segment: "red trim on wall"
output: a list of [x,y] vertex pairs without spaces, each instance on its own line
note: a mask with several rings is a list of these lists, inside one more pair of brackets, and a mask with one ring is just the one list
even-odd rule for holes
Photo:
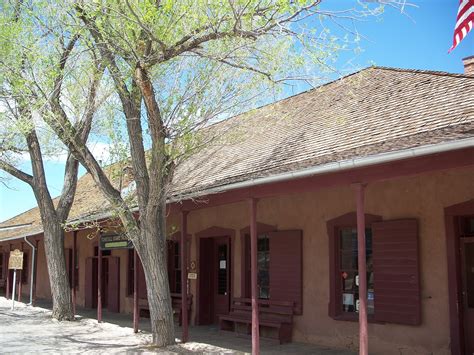
[[401,160],[388,163],[341,171],[332,173],[315,175],[310,177],[290,180],[221,192],[211,195],[203,196],[199,199],[206,202],[196,202],[196,200],[188,200],[170,205],[169,210],[176,213],[183,209],[192,210],[232,203],[245,200],[251,197],[258,198],[310,191],[341,185],[347,185],[362,181],[369,183],[407,176],[415,175],[438,170],[442,170],[474,165],[474,148],[468,148],[453,151]]
[[444,208],[445,216],[446,240],[447,263],[448,271],[448,298],[450,323],[451,351],[452,354],[464,354],[464,348],[463,320],[458,309],[462,305],[461,300],[461,282],[460,275],[461,275],[459,262],[460,258],[459,247],[459,216],[474,214],[474,199]]

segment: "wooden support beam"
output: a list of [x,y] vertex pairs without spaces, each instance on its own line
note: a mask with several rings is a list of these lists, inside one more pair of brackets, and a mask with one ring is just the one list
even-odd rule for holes
[[368,355],[368,337],[367,314],[367,280],[366,249],[365,223],[364,208],[364,199],[365,185],[361,184],[355,184],[355,191],[357,218],[357,230],[358,252],[358,266],[359,288],[359,355]]
[[71,277],[72,299],[73,314],[75,317],[76,313],[76,267],[77,239],[77,231],[73,231],[73,240],[72,261],[72,273]]
[[[22,281],[23,269],[21,269],[19,273],[18,282],[18,302],[21,302],[22,290]],[[24,249],[24,242],[21,242],[21,250],[23,253]],[[23,256],[23,264],[25,263],[24,260],[24,253]]]
[[133,274],[133,323],[134,333],[138,333],[139,314],[138,303],[138,256],[136,250],[137,249],[134,249],[133,254],[133,267],[134,265]]
[[35,243],[36,251],[37,254],[34,263],[34,274],[33,293],[33,304],[31,305],[35,306],[36,302],[36,290],[38,270],[39,249],[39,240],[37,239],[35,239]]
[[6,265],[7,269],[6,276],[7,274],[6,287],[6,299],[9,299],[10,297],[10,272],[11,272],[8,265],[9,265],[9,260],[11,249],[11,244],[9,244],[9,251],[7,255],[7,261]]
[[97,319],[99,323],[102,322],[102,297],[101,293],[102,283],[102,251],[100,247],[100,237],[99,235],[98,252],[98,266],[97,268],[98,272],[97,277],[97,291],[98,289],[97,298]]
[[187,225],[187,219],[188,211],[181,211],[181,234],[180,239],[181,243],[180,247],[181,271],[181,297],[182,333],[182,338],[181,340],[183,344],[188,341],[188,305],[187,298],[188,300],[187,289]]
[[258,265],[257,262],[257,220],[256,216],[257,212],[257,200],[253,198],[249,199],[250,205],[250,217],[251,261],[251,287],[252,321],[252,355],[259,355],[259,322],[258,299],[257,272]]

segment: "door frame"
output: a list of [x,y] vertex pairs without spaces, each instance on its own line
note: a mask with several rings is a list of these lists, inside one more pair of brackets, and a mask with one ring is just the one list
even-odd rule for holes
[[[235,249],[235,230],[229,228],[225,228],[216,226],[213,226],[199,232],[195,233],[196,241],[196,248],[197,270],[201,270],[200,269],[200,262],[199,258],[200,254],[200,239],[205,238],[228,237],[231,251],[230,252],[230,256],[231,260],[230,265],[231,266],[230,273],[229,298],[231,303],[233,297],[234,281],[234,271]],[[195,319],[195,324],[200,325],[200,279],[199,271],[198,276],[198,280],[196,284]]]
[[446,239],[447,266],[448,268],[448,296],[449,310],[451,354],[465,354],[464,327],[462,308],[462,291],[461,270],[460,263],[461,259],[460,250],[460,236],[459,223],[461,218],[474,214],[474,198],[465,202],[446,207],[444,210],[445,217]]

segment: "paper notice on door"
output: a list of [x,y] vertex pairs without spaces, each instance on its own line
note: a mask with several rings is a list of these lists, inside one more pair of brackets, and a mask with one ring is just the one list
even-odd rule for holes
[[343,293],[343,304],[345,305],[352,306],[354,303],[354,295],[349,293]]
[[220,260],[219,267],[221,269],[226,269],[226,260]]

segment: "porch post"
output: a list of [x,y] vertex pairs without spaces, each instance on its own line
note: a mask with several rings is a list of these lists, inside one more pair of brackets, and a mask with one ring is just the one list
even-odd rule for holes
[[72,300],[73,314],[75,317],[76,311],[76,261],[77,241],[77,231],[73,231],[73,240],[72,261],[72,276],[71,274],[72,281],[71,279],[72,287]]
[[181,211],[181,245],[180,249],[181,255],[180,254],[181,264],[181,299],[182,307],[181,311],[182,319],[182,343],[188,342],[188,312],[187,301],[188,297],[187,292],[187,219],[188,211]]
[[252,315],[252,355],[259,355],[259,323],[258,300],[257,275],[257,225],[256,218],[257,204],[257,200],[251,197],[250,202],[250,222],[251,250],[251,293]]
[[138,269],[137,271],[138,265],[138,258],[137,253],[135,248],[134,247],[133,254],[133,263],[134,267],[133,274],[133,323],[134,333],[138,333],[139,314],[138,303]]
[[368,355],[368,339],[367,316],[367,283],[366,260],[366,243],[365,228],[364,205],[364,196],[365,184],[355,184],[357,212],[357,230],[358,252],[358,265],[359,287],[359,355]]
[[7,268],[6,272],[7,276],[6,289],[6,299],[9,299],[10,289],[10,276],[9,278],[10,273],[9,264],[9,260],[11,249],[11,244],[9,244],[9,251],[7,255],[8,256],[7,263]]
[[[18,302],[21,302],[22,288],[22,279],[23,269],[21,269],[19,273],[18,282],[19,286],[18,287]],[[23,253],[24,249],[24,244],[25,243],[21,242],[21,250]]]
[[97,319],[99,323],[102,322],[102,303],[101,299],[102,277],[102,251],[100,247],[100,236],[99,234],[98,253],[98,268],[97,283],[98,283],[97,287],[98,291],[97,298]]
[[35,239],[35,245],[37,253],[37,255],[34,261],[34,273],[33,292],[33,301],[32,305],[34,306],[36,302],[36,291],[37,277],[38,273],[37,271],[38,267],[39,249],[39,240],[37,239]]

